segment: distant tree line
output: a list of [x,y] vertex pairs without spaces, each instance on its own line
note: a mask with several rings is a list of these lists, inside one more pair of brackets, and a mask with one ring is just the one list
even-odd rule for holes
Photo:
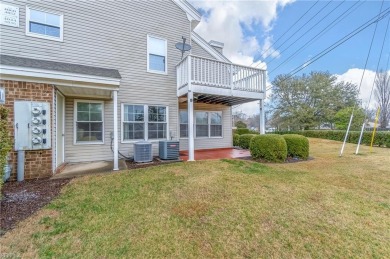
[[[266,106],[266,124],[267,128],[274,128],[278,130],[336,129],[343,130],[347,129],[351,114],[354,106],[354,117],[351,126],[351,130],[359,130],[364,122],[373,122],[375,118],[376,109],[364,110],[359,99],[358,85],[338,81],[336,76],[326,72],[312,72],[309,74],[304,74],[300,76],[291,77],[287,75],[280,75],[276,77],[272,83],[272,90]],[[390,73],[380,71],[376,76],[374,84],[374,94],[375,100],[371,101],[373,106],[380,108],[379,124],[380,128],[384,129],[388,126],[390,119]],[[259,126],[259,114],[248,116],[240,110],[233,114],[233,122],[235,127],[242,128],[257,129]]]
[[[364,122],[373,121],[376,110],[365,111],[362,107],[359,98],[358,86],[354,84],[338,81],[336,77],[327,72],[313,72],[301,76],[291,77],[284,75],[278,75],[272,83],[273,86],[270,98],[270,115],[269,125],[279,129],[287,129],[294,130],[328,128],[333,129],[346,129],[354,106],[355,106],[354,117],[351,126],[351,130],[359,130]],[[375,87],[376,105],[381,107],[380,125],[383,129],[388,125],[390,117],[390,78],[388,73],[382,72],[377,75],[375,82]]]

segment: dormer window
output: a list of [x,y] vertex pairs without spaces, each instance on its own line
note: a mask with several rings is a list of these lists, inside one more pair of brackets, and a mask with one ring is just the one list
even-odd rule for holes
[[167,73],[167,40],[148,35],[147,40],[147,71],[150,72],[165,74]]
[[27,7],[26,10],[26,35],[36,37],[54,40],[59,41],[63,41],[63,15],[59,14],[31,8]]

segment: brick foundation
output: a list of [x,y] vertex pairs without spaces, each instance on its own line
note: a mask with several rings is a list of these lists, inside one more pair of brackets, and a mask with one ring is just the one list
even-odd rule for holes
[[[14,101],[29,101],[46,102],[50,103],[50,108],[52,113],[54,112],[53,105],[53,86],[47,84],[39,83],[22,82],[16,81],[0,80],[0,85],[5,88],[6,96],[6,101],[5,105],[9,110],[8,123],[9,121],[9,127],[12,139],[14,138]],[[25,156],[25,179],[31,179],[49,177],[51,176],[53,171],[52,168],[53,155],[52,148],[48,150],[42,150],[26,151]],[[12,151],[10,155],[12,168],[11,176],[10,180],[16,180],[17,152]],[[52,132],[52,141],[53,139],[53,129]],[[51,125],[54,125],[52,120]]]

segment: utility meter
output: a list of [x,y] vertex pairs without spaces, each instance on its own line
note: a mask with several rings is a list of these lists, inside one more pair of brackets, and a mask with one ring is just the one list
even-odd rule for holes
[[42,132],[41,128],[37,127],[35,127],[32,129],[32,133],[36,134],[40,134]]
[[38,125],[41,123],[41,119],[38,117],[33,117],[32,119],[32,123]]
[[42,138],[38,137],[33,137],[32,140],[33,145],[36,145],[41,144],[42,140]]
[[41,108],[39,107],[33,107],[32,110],[33,115],[36,116],[40,115],[41,113]]
[[15,150],[28,150],[51,149],[51,122],[50,103],[46,102],[17,101],[16,101],[14,103],[15,138]]

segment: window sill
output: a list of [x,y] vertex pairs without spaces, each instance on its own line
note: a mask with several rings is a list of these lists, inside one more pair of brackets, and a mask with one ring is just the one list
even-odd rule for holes
[[63,42],[63,38],[61,36],[60,38],[48,36],[40,34],[38,34],[30,32],[26,32],[26,36],[28,36],[38,38],[54,41],[61,42]]
[[163,75],[168,75],[168,73],[166,71],[164,72],[152,70],[149,70],[148,68],[147,72],[149,73]]
[[74,145],[103,145],[106,143],[102,142],[74,142]]
[[[142,139],[136,140],[123,140],[122,139],[121,144],[132,144],[142,141],[146,141],[152,143],[157,143],[160,141],[170,140],[168,139],[162,138],[164,139],[160,139],[146,140]],[[175,141],[174,139],[173,141]]]
[[[222,139],[225,137],[196,137],[193,139]],[[181,137],[178,139],[183,140],[188,140],[188,137]]]

